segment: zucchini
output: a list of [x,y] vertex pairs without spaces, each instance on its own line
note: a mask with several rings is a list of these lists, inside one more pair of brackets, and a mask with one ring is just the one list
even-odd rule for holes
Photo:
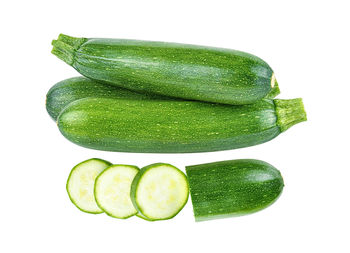
[[135,207],[141,215],[139,217],[152,221],[159,220],[164,220],[172,218],[180,212],[187,202],[189,193],[188,182],[185,174],[177,168],[169,164],[157,163],[143,167],[133,180],[130,193],[131,199]]
[[279,171],[271,165],[263,161],[248,159],[233,160],[190,166],[185,167],[188,178],[195,219],[197,221],[202,221],[219,218],[244,215],[253,213],[263,209],[274,203],[281,193],[284,185],[283,179]]
[[137,210],[134,207],[131,201],[130,196],[130,190],[131,184],[134,178],[139,171],[139,167],[128,165],[112,165],[101,172],[97,177],[95,181],[94,193],[96,202],[99,207],[108,215],[115,218],[125,219],[137,214]]
[[85,98],[71,103],[63,110],[57,120],[59,129],[66,138],[74,143],[88,148],[111,151],[154,153],[177,153],[213,151],[240,148],[255,145],[269,141],[295,124],[306,120],[306,116],[301,99],[281,100],[273,100],[263,99],[254,104],[238,106],[215,104],[193,101],[145,100],[94,98]]
[[76,38],[61,34],[58,38],[52,42],[53,47],[52,53],[73,67],[81,74],[89,78],[137,91],[181,98],[185,99],[237,105],[254,103],[271,93],[273,97],[280,92],[273,72],[268,64],[254,55],[238,51],[226,49],[191,45],[172,43],[116,39],[98,39]]
[[59,114],[64,107],[70,103],[76,100],[83,98],[90,97],[118,98],[141,99],[139,100],[148,99],[154,99],[165,98],[154,94],[143,94],[132,91],[122,88],[110,85],[97,82],[84,77],[74,77],[62,81],[55,84],[48,92],[46,98],[46,107],[47,111],[52,118],[52,119],[56,121]]
[[[89,97],[112,98],[118,99],[123,98],[142,100],[146,100],[153,99],[157,100],[162,99],[174,100],[174,98],[162,96],[154,94],[148,94],[140,93],[116,86],[98,82],[84,77],[75,77],[66,79],[55,84],[48,92],[46,96],[46,109],[52,119],[56,121],[59,114],[65,106],[74,101],[84,98]],[[272,98],[278,94],[270,93],[267,95]]]
[[103,213],[103,211],[97,204],[94,197],[94,186],[95,180],[99,173],[112,164],[107,161],[100,159],[94,158],[82,162],[75,166],[71,171],[67,181],[66,188],[70,199],[75,206],[82,211],[95,214]]

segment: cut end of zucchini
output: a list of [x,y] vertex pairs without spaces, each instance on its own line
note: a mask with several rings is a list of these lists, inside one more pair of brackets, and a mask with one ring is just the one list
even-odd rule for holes
[[57,40],[53,40],[52,42],[53,48],[51,52],[53,54],[57,56],[57,57],[65,62],[70,65],[73,65],[74,60],[75,52],[87,39],[83,38],[78,38],[72,37],[62,34],[60,34]]
[[95,184],[94,192],[96,201],[99,207],[107,214],[112,217],[116,218],[125,219],[137,214],[137,211],[134,207],[132,202],[130,198],[130,192],[131,184],[134,178],[139,171],[139,167],[128,165],[112,165],[104,170],[96,179]]
[[276,108],[277,120],[277,124],[280,128],[281,132],[285,131],[291,127],[296,124],[307,120],[307,118],[302,99],[301,98],[297,98],[295,99],[282,100],[280,99],[275,99],[274,102]]
[[186,204],[188,199],[189,189],[186,175],[174,166],[167,164],[158,163],[143,167],[132,183],[131,196],[134,205],[144,218],[148,220],[163,220],[172,218],[178,214]]
[[267,94],[265,98],[272,99],[279,95],[280,93],[280,91],[278,83],[275,77],[275,76],[274,72],[271,77],[271,89],[269,93]]
[[101,159],[94,158],[82,162],[75,166],[72,170],[67,181],[66,189],[71,200],[73,204],[77,207],[82,211],[95,214],[102,213],[103,211],[97,204],[95,200],[94,193],[94,185],[96,177],[100,174],[103,170],[112,164]]

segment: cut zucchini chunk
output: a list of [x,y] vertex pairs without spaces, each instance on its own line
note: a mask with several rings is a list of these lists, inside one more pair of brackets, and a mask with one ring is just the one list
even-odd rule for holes
[[186,166],[186,170],[188,178],[195,219],[197,221],[204,221],[214,219],[239,216],[253,213],[263,209],[269,206],[276,201],[281,194],[284,186],[284,182],[280,172],[273,166],[263,161],[251,159],[241,159],[237,160],[231,160],[190,166]]
[[169,164],[157,163],[143,167],[133,180],[131,187],[131,199],[135,207],[141,215],[148,220],[163,220],[172,218],[178,214],[188,201],[189,189],[186,175],[181,171],[175,167]]
[[97,204],[106,214],[112,217],[116,218],[125,219],[137,214],[137,210],[134,207],[131,201],[130,196],[130,192],[131,184],[134,178],[139,171],[139,167],[128,165],[112,165],[104,170],[100,175],[96,178],[94,191]]
[[82,162],[75,166],[71,171],[67,181],[66,188],[70,199],[74,205],[82,211],[95,214],[103,213],[103,210],[99,208],[95,200],[94,195],[94,185],[96,177],[100,174],[100,172],[111,165],[111,163],[101,159],[93,158]]

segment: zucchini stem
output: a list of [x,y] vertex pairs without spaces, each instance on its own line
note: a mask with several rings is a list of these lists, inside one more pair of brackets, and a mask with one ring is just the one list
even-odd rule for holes
[[282,100],[280,99],[275,99],[274,102],[276,108],[277,120],[277,124],[280,128],[281,132],[283,132],[290,128],[292,126],[296,124],[307,120],[306,112],[305,112],[303,103],[301,98],[297,98],[295,99]]
[[62,34],[60,34],[57,40],[53,40],[52,42],[53,48],[51,52],[51,53],[55,55],[60,59],[72,66],[74,61],[75,52],[81,45],[87,41],[87,39],[85,38],[77,38],[69,36]]

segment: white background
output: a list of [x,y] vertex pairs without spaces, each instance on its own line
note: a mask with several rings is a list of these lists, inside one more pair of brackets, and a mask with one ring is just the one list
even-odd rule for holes
[[[348,1],[298,1],[202,1],[82,1],[42,1],[4,1],[0,4],[1,96],[1,179],[0,252],[9,252],[178,252],[350,252],[349,239],[350,216],[349,180],[350,176],[349,155],[349,100],[350,46],[349,29],[350,19]],[[188,154],[141,154],[105,152],[85,149],[71,143],[63,138],[45,110],[45,95],[49,88],[58,81],[78,75],[72,68],[51,54],[51,40],[57,38],[59,32],[74,36],[123,38],[177,42],[231,48],[253,53],[268,62],[274,70],[282,92],[280,98],[303,97],[309,121],[297,125],[268,143],[244,149],[210,153]],[[64,186],[71,168],[77,163],[92,157],[99,157],[115,163],[127,163],[142,166],[156,162],[171,163],[183,170],[185,165],[241,158],[254,158],[269,162],[280,170],[285,180],[284,192],[275,204],[259,213],[242,217],[195,223],[190,202],[177,217],[171,220],[151,223],[134,217],[127,220],[117,220],[103,214],[93,215],[81,212],[70,202]]]

